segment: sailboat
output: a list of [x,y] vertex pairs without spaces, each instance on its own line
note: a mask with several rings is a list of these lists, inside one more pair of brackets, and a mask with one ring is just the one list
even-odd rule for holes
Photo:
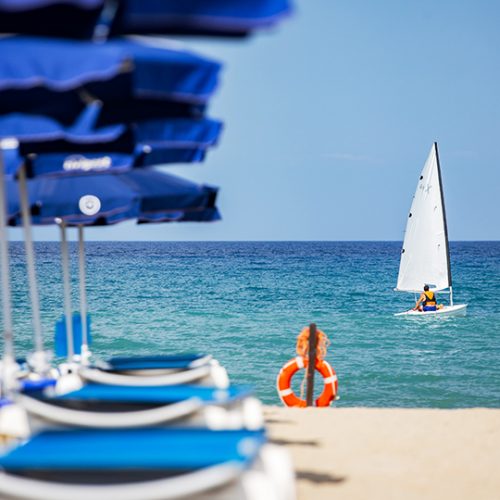
[[424,285],[429,285],[429,290],[434,292],[449,293],[449,305],[445,305],[434,311],[421,311],[412,309],[394,315],[399,316],[409,315],[421,317],[460,314],[466,314],[467,304],[454,304],[452,282],[448,236],[441,173],[437,144],[435,141],[426,162],[420,175],[408,218],[401,256],[396,291],[422,293]]

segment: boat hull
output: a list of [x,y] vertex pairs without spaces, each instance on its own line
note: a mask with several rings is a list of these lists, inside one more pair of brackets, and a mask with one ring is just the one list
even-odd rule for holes
[[454,315],[465,315],[466,313],[467,304],[459,304],[451,306],[445,306],[442,308],[435,311],[428,311],[422,312],[411,309],[407,311],[395,314],[395,316],[404,316],[424,318],[425,317],[447,316]]

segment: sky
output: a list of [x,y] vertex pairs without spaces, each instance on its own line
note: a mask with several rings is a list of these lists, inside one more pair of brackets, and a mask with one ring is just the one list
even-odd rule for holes
[[[408,211],[419,175],[434,140],[439,145],[450,240],[500,240],[500,66],[498,53],[500,46],[500,3],[494,0],[460,1],[440,0],[363,2],[354,0],[295,0],[295,14],[272,31],[246,40],[223,41],[200,39],[185,41],[191,48],[225,63],[221,84],[210,107],[210,115],[226,122],[220,143],[203,164],[172,167],[166,169],[189,179],[220,186],[219,206],[224,220],[210,224],[172,224],[137,226],[130,222],[110,228],[88,229],[87,240],[402,240]],[[56,228],[37,228],[36,239],[57,239]],[[19,230],[12,231],[13,240],[21,237]]]

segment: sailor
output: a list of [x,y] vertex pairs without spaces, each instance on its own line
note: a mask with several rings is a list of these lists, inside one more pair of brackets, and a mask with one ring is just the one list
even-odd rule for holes
[[436,297],[434,292],[429,291],[429,286],[425,284],[424,290],[416,303],[414,310],[424,311],[435,311],[438,309]]

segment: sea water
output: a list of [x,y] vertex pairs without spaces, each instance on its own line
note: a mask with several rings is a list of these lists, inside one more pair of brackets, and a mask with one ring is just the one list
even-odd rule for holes
[[[397,277],[401,244],[397,242],[91,242],[87,244],[87,291],[94,340],[92,351],[98,356],[196,352],[212,353],[227,369],[233,382],[253,385],[258,396],[267,404],[280,404],[275,385],[280,366],[295,355],[295,338],[302,328],[313,321],[331,340],[327,358],[338,374],[340,399],[336,406],[444,407],[500,407],[500,242],[457,242],[451,244],[455,303],[469,303],[467,316],[418,319],[394,317],[394,313],[406,310],[414,304],[414,295],[394,292]],[[47,347],[52,347],[54,324],[63,312],[59,247],[57,243],[38,243],[36,249],[43,322]],[[23,247],[21,243],[12,243],[11,250],[16,352],[21,355],[31,348],[31,322]],[[74,244],[72,250],[73,296],[74,310],[78,309],[77,254]]]

